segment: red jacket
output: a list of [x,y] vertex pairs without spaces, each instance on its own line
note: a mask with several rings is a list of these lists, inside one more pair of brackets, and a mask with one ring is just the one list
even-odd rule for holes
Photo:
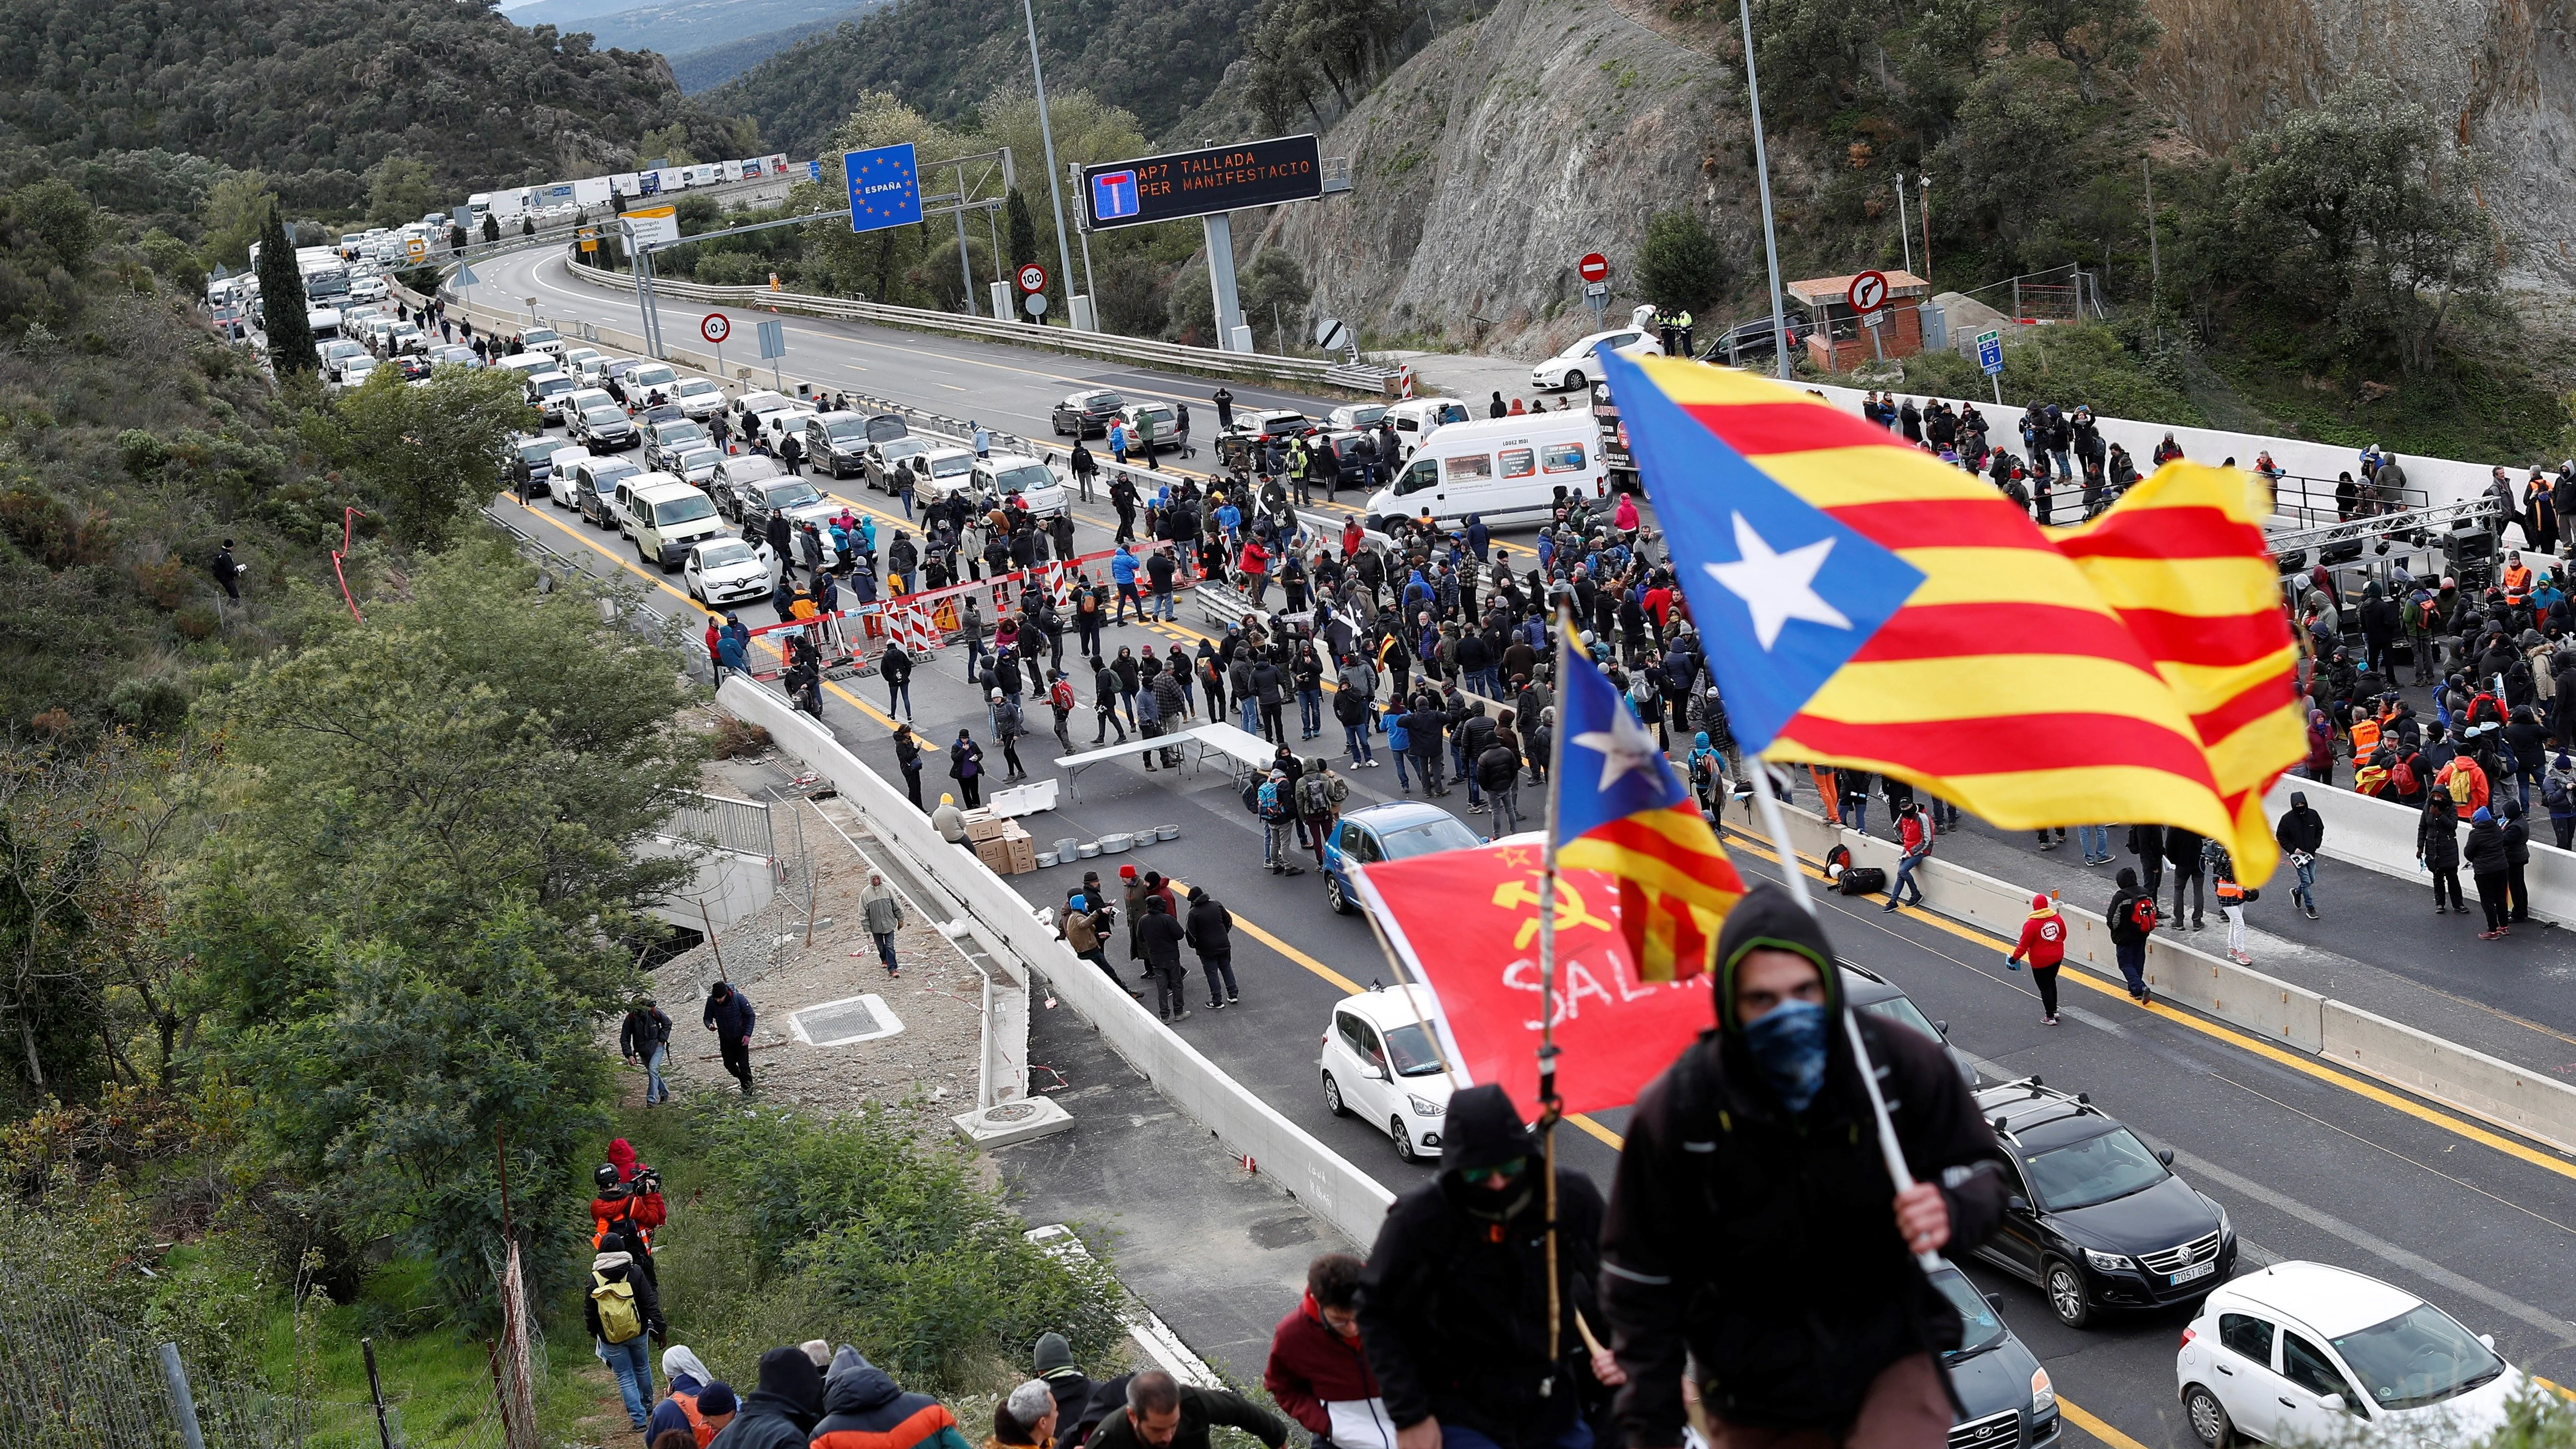
[[1262,1383],[1280,1408],[1315,1435],[1328,1435],[1332,1429],[1326,1403],[1360,1401],[1382,1397],[1381,1389],[1356,1337],[1345,1339],[1322,1320],[1318,1306],[1310,1293],[1276,1325]]
[[2063,962],[2067,925],[2047,895],[2034,896],[2034,909],[2026,920],[2011,960],[2027,959],[2034,968],[2057,967]]

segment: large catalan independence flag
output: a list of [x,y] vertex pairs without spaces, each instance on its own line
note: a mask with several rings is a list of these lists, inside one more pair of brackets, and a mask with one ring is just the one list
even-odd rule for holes
[[2125,821],[2179,825],[2226,843],[2247,881],[2267,877],[2278,851],[2256,813],[2263,788],[2303,752],[2294,653],[2258,523],[2269,510],[2259,479],[2230,471],[2169,465],[2089,527],[2052,536],[1992,487],[1811,396],[1762,378],[1687,363],[1605,356],[1602,361],[1741,744],[1771,758],[1852,766],[1902,777],[2008,829]]
[[[1618,881],[1618,924],[1642,981],[1684,980],[1708,969],[1723,918],[1746,889],[1692,795],[1624,698],[1592,662],[1561,644],[1558,662],[1563,685],[1558,713],[1558,764],[1553,776],[1552,841],[1559,866],[1601,871]],[[1573,630],[1560,628],[1560,640],[1570,640]]]

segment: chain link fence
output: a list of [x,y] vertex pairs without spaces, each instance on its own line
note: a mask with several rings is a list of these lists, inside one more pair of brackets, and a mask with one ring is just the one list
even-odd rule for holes
[[523,1294],[515,1245],[495,1275],[503,1305],[503,1333],[491,1350],[494,1386],[470,1405],[417,1404],[423,1433],[407,1430],[402,1406],[379,1399],[307,1398],[253,1382],[192,1373],[179,1348],[45,1288],[23,1283],[0,1295],[0,1436],[0,1443],[46,1446],[50,1449],[540,1449],[535,1408],[544,1386],[545,1354]]

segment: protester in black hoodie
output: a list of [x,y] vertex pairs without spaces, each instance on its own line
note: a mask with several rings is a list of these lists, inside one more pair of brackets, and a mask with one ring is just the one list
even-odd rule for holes
[[811,1432],[823,1413],[823,1372],[802,1348],[790,1346],[771,1349],[760,1359],[757,1389],[741,1398],[741,1407],[734,1421],[716,1436],[707,1449],[808,1449]]
[[1915,1252],[1975,1247],[2001,1219],[2006,1189],[1992,1165],[2000,1150],[1965,1085],[1936,1042],[1865,1013],[1856,1018],[1917,1184],[1899,1195],[1884,1164],[1863,1078],[1851,1051],[1840,972],[1819,923],[1783,888],[1762,884],[1731,911],[1718,944],[1717,1024],[1641,1095],[1630,1119],[1602,1241],[1605,1301],[1626,1380],[1618,1417],[1634,1449],[1669,1449],[1682,1441],[1685,1365],[1699,1374],[1699,1400],[1720,1426],[1839,1441],[1864,1413],[1884,1434],[1872,1443],[1942,1445],[1955,1407],[1938,1354],[1961,1343],[1960,1317],[1920,1268]]
[[2289,809],[2284,812],[2276,827],[2276,841],[2297,873],[2293,896],[2311,921],[2318,918],[2314,894],[2314,858],[2321,847],[2324,830],[2323,818],[2308,804],[2305,792],[2292,792]]
[[2154,890],[2141,888],[2135,870],[2123,867],[2117,872],[2115,893],[2104,912],[2119,965],[2132,998],[2143,1005],[2151,998],[2144,976],[2145,948],[2156,919]]
[[2430,790],[2418,823],[2418,859],[2431,876],[2436,896],[2436,915],[2451,909],[2468,914],[2457,873],[2460,861],[2456,807],[2447,790]]
[[1603,1201],[1588,1177],[1569,1167],[1557,1172],[1559,1321],[1553,1361],[1549,1356],[1546,1208],[1539,1144],[1501,1086],[1484,1083],[1458,1091],[1449,1102],[1439,1177],[1399,1196],[1382,1225],[1363,1275],[1358,1318],[1363,1343],[1403,1449],[1441,1442],[1448,1449],[1560,1449],[1584,1428],[1580,1418],[1587,1368],[1606,1385],[1622,1381],[1609,1355],[1587,1355],[1575,1317],[1604,1322],[1595,1301]]

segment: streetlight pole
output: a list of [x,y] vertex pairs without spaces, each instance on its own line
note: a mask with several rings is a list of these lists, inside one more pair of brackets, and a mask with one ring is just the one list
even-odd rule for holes
[[1904,251],[1904,264],[1907,272],[1913,272],[1913,261],[1911,251],[1911,229],[1907,214],[1905,177],[1899,170],[1895,175],[1895,190],[1900,212],[1900,236]]
[[1790,377],[1783,291],[1777,249],[1773,204],[1767,169],[1767,150],[1761,115],[1754,38],[1750,23],[1749,0],[1739,0],[1749,101],[1761,203],[1772,310],[1776,376],[1785,381]]
[[1082,319],[1076,317],[1070,303],[1073,287],[1073,275],[1069,245],[1066,238],[1065,214],[1052,143],[1051,128],[1034,17],[1033,0],[1024,0],[1024,15],[1026,19],[1042,142],[1053,207],[1061,276],[1068,301],[1068,322],[1077,325]]
[[1931,279],[1932,265],[1932,246],[1929,221],[1931,180],[1928,171],[1919,173],[1920,199],[1920,214],[1924,245],[1924,277],[1928,285]]

